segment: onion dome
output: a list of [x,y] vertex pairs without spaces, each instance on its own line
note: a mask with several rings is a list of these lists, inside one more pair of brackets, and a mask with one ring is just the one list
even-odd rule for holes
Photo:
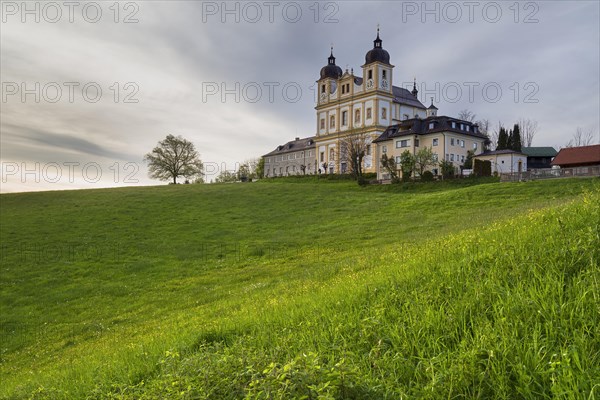
[[379,27],[377,33],[377,37],[374,41],[374,48],[367,53],[365,57],[365,65],[375,62],[381,62],[385,64],[389,64],[390,57],[388,52],[382,48],[382,41],[379,35]]
[[335,58],[333,55],[333,46],[331,49],[331,54],[328,59],[328,64],[321,69],[320,74],[320,79],[330,78],[335,79],[339,79],[342,75],[342,69],[335,64]]

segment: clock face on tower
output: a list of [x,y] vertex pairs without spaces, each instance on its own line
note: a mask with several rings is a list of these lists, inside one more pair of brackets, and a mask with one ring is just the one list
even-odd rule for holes
[[322,102],[326,101],[327,97],[327,94],[325,93],[321,93],[320,98],[320,99]]
[[388,81],[385,79],[384,78],[381,82],[381,85],[382,89],[388,89]]
[[367,89],[371,89],[375,86],[374,85],[373,79],[368,79],[366,83],[366,87]]

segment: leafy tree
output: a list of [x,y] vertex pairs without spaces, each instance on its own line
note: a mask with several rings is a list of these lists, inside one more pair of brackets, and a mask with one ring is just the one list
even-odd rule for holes
[[257,179],[260,179],[264,177],[265,169],[265,160],[262,156],[258,161],[256,167],[255,174]]
[[437,165],[436,157],[433,152],[431,147],[423,147],[415,154],[414,159],[414,164],[416,169],[419,173],[421,177],[427,168]]
[[220,172],[220,173],[215,180],[216,183],[227,183],[236,182],[238,178],[238,174],[230,171],[225,170]]
[[415,157],[407,149],[400,155],[400,162],[402,174],[402,179],[406,181],[410,179],[414,171],[415,167]]
[[154,179],[158,179],[163,181],[172,180],[173,184],[177,183],[177,178],[181,176],[188,179],[196,177],[200,178],[203,174],[203,165],[193,144],[180,136],[169,135],[163,140],[158,142],[158,145],[149,153],[144,156],[144,161],[148,162],[149,176]]
[[496,150],[503,150],[508,148],[509,137],[507,132],[505,128],[501,127],[499,132],[498,135],[498,139],[497,143]]
[[394,158],[393,157],[389,157],[384,153],[381,158],[381,164],[384,169],[389,173],[392,180],[392,181],[396,181],[398,180],[398,176],[397,165]]
[[237,180],[244,182],[251,178],[251,168],[249,163],[247,162],[243,162],[239,167],[237,173]]
[[510,146],[509,148],[516,151],[521,152],[522,148],[522,145],[520,132],[520,128],[518,124],[515,124],[513,128],[512,132],[510,136]]

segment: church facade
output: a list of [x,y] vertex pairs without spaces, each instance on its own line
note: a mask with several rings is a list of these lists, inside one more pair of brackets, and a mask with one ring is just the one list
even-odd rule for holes
[[366,140],[366,153],[363,167],[365,172],[376,172],[378,156],[376,147],[372,144],[393,122],[405,116],[410,118],[426,116],[426,107],[418,100],[416,87],[412,92],[394,85],[393,66],[390,62],[389,53],[384,49],[378,32],[373,49],[367,52],[360,76],[354,75],[354,70],[342,72],[341,68],[335,64],[335,58],[332,51],[326,66],[321,69],[318,83],[318,102],[316,108],[316,134],[315,139],[318,168],[321,173],[345,173],[348,169],[348,162],[345,158],[342,149],[343,138],[353,135],[362,135]]
[[[350,164],[345,151],[347,138],[360,137],[365,143],[365,156],[363,160],[363,172],[377,173],[379,179],[386,179],[385,173],[380,167],[380,159],[383,154],[400,159],[398,152],[406,150],[416,153],[420,146],[430,146],[439,159],[450,159],[458,167],[470,149],[477,154],[483,151],[485,136],[478,132],[477,126],[469,122],[447,117],[437,117],[437,107],[432,104],[426,108],[419,100],[415,81],[412,91],[394,85],[394,66],[390,62],[390,54],[383,48],[378,29],[372,49],[367,52],[359,75],[355,75],[353,70],[343,71],[336,63],[332,48],[327,65],[322,68],[317,82],[318,94],[316,109],[316,135],[303,139],[297,139],[298,144],[309,143],[313,150],[309,160],[313,165],[300,164],[295,168],[291,165],[282,163],[279,153],[295,143],[288,142],[265,156],[265,177],[282,176],[293,174],[333,174],[349,172]],[[450,153],[451,141],[458,144]],[[436,149],[434,142],[438,146],[443,136],[443,145]],[[291,169],[298,173],[284,173]],[[408,139],[398,137],[411,135]]]

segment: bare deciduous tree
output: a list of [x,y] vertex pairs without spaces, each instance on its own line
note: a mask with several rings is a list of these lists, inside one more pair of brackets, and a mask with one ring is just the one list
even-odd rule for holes
[[467,109],[463,109],[465,110],[460,111],[458,115],[458,118],[462,120],[470,122],[474,122],[476,118],[476,114]]
[[488,137],[484,144],[484,151],[491,148],[491,147],[493,143],[495,147],[495,142],[497,142],[497,137],[495,141],[493,141],[490,137],[490,133],[491,123],[489,119],[485,118],[475,122],[477,123],[479,132]]
[[148,163],[149,177],[165,181],[172,179],[172,183],[177,183],[177,177],[182,176],[186,178],[191,178],[196,177],[201,178],[203,174],[203,165],[193,144],[180,136],[168,135],[164,140],[160,141],[156,147],[149,153],[144,156],[144,160]]
[[365,133],[360,132],[356,133],[353,133],[345,137],[340,140],[340,150],[341,160],[349,163],[349,172],[357,179],[361,177],[363,173],[362,168],[363,160],[367,152],[367,148],[370,144],[369,136]]
[[520,128],[520,132],[523,144],[526,147],[531,147],[534,138],[538,130],[538,122],[534,120],[527,118],[522,118],[517,122]]
[[479,130],[479,132],[483,134],[488,135],[491,125],[491,123],[489,119],[485,118],[486,119],[482,119],[476,122],[478,126]]
[[570,141],[563,147],[575,147],[586,146],[594,143],[596,140],[595,128],[591,128],[586,131],[581,127],[577,127],[576,131]]

